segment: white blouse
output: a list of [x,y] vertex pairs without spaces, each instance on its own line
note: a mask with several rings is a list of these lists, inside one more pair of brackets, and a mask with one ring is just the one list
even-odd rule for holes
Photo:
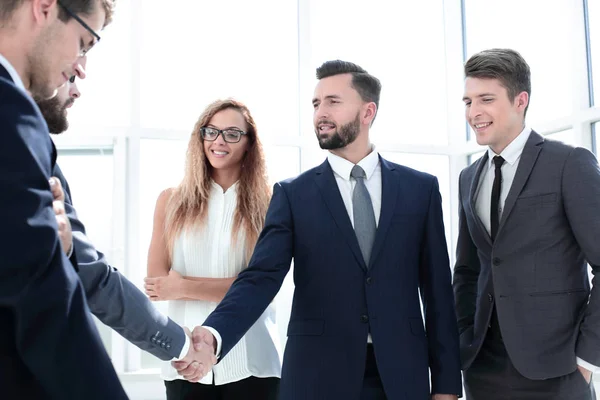
[[[174,242],[172,268],[184,276],[214,278],[228,278],[236,276],[248,264],[245,256],[244,235],[240,230],[237,243],[233,244],[231,235],[237,202],[237,182],[224,193],[221,187],[213,181],[208,205],[207,220],[201,227],[181,232]],[[270,377],[280,377],[281,361],[278,330],[275,321],[275,309],[272,303],[234,348],[199,382],[203,384],[212,384],[214,374],[214,384],[220,385],[238,381],[253,376],[261,378]],[[201,325],[219,303],[199,300],[174,300],[168,302],[168,316],[182,326],[187,326],[191,330],[195,327]],[[161,377],[165,380],[183,379],[169,362],[163,362]]]

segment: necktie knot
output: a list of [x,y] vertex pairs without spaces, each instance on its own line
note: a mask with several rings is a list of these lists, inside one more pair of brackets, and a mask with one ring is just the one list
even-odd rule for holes
[[493,161],[495,165],[496,169],[502,168],[501,167],[505,161],[503,157],[499,156],[495,156],[493,159]]
[[356,179],[364,179],[366,178],[366,174],[362,167],[358,166],[360,165],[355,165],[351,171],[351,177],[352,177]]

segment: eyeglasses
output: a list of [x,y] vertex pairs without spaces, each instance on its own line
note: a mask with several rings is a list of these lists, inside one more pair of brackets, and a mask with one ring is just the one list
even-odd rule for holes
[[215,128],[209,127],[201,127],[201,135],[204,140],[209,141],[214,141],[218,138],[219,134],[223,137],[224,141],[228,143],[236,143],[240,142],[242,135],[246,135],[247,133],[237,129],[230,129],[220,130]]
[[90,28],[88,24],[83,21],[83,20],[60,1],[58,3],[70,17],[74,19],[94,37],[96,38],[96,41],[91,44],[87,49],[83,48],[80,50],[79,57],[85,56],[93,47],[93,46],[99,42],[101,38],[94,30]]

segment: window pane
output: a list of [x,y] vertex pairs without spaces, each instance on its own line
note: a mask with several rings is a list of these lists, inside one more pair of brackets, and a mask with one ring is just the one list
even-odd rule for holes
[[[112,236],[113,178],[113,160],[112,151],[92,150],[74,150],[64,151],[58,150],[58,163],[64,175],[68,182],[72,197],[72,201],[80,220],[86,228],[87,235],[96,248],[104,254],[110,263],[112,256]],[[103,342],[110,354],[111,338],[111,330],[94,317]]]
[[573,146],[579,145],[575,142],[574,133],[572,129],[569,129],[565,130],[550,134],[544,136],[551,139],[560,141]]
[[442,198],[442,206],[444,218],[444,223],[447,243],[449,248],[452,245],[450,219],[450,185],[449,162],[448,156],[440,155],[415,154],[391,152],[381,152],[380,155],[384,158],[390,161],[421,171],[431,174],[437,177],[439,183],[439,187]]
[[[131,17],[131,1],[118,2],[113,22],[101,34],[102,39],[89,54],[86,69],[88,78],[83,80],[77,79],[76,82],[81,94],[74,107],[69,110],[70,131],[75,132],[79,135],[85,135],[87,131],[86,126],[101,124],[105,126],[129,126],[132,122],[132,72]],[[115,134],[107,129],[106,134]]]
[[[140,145],[140,177],[139,232],[140,276],[146,276],[147,264],[147,257],[153,226],[153,218],[156,201],[160,192],[170,187],[177,186],[183,178],[187,145],[187,141],[179,140],[166,140],[142,139]],[[161,361],[147,352],[142,352],[142,359],[141,364],[142,368],[161,368]],[[153,303],[157,309],[167,315],[167,302],[162,301]],[[140,289],[144,289],[141,281],[136,283]],[[163,160],[157,163],[156,160]]]
[[571,43],[581,39],[577,34],[577,29],[571,22],[574,18],[573,14],[577,8],[569,1],[545,1],[542,13],[539,0],[465,0],[467,47],[467,57],[481,50],[496,47],[511,48],[520,52],[530,66],[532,77],[532,90],[531,101],[527,116],[528,124],[533,127],[538,123],[572,114],[574,95],[573,90],[576,73],[572,59]]
[[[204,1],[172,0],[167,8],[164,2],[156,0],[145,0],[142,19],[141,78],[141,120],[143,127],[187,130],[192,127],[204,107],[218,98],[234,97],[248,105],[257,123],[262,136],[298,135],[297,102],[298,93],[297,6],[296,1],[266,0],[249,1],[245,0]],[[156,28],[159,20],[161,29]]]
[[473,163],[483,156],[484,155],[486,151],[483,151],[475,153],[468,155],[468,163],[469,165]]
[[[356,0],[310,0],[310,21],[311,65],[314,69],[327,60],[340,59],[357,63],[382,81],[382,89],[379,113],[373,126],[373,138],[375,142],[386,142],[428,144],[447,144],[445,57],[444,37],[443,0],[435,0],[419,2],[390,2],[386,0],[372,0],[366,8],[363,1]],[[414,134],[425,130],[427,134]]]
[[589,29],[591,57],[592,69],[593,97],[595,106],[600,106],[600,2],[596,0],[587,0],[588,8],[588,13],[589,19],[588,23]]
[[300,172],[300,149],[297,147],[275,146],[265,146],[264,149],[266,160],[268,176],[271,184],[273,184],[279,181],[297,176]]
[[594,151],[596,155],[597,158],[598,154],[600,145],[599,139],[600,141],[600,121],[592,124],[592,134],[594,138]]

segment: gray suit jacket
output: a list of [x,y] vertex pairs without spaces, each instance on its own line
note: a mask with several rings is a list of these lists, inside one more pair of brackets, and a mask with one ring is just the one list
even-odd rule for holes
[[521,374],[530,379],[543,379],[566,375],[575,370],[577,356],[594,365],[600,365],[600,294],[596,285],[590,290],[586,261],[592,266],[595,275],[600,271],[600,171],[596,158],[588,150],[545,139],[533,131],[524,148],[513,183],[507,196],[496,239],[493,244],[475,210],[475,194],[482,169],[488,160],[487,153],[479,160],[462,171],[459,181],[460,226],[453,282],[459,326],[463,369],[468,369],[480,349],[490,321],[492,306],[495,301],[501,331],[510,359]]
[[77,259],[79,276],[85,290],[89,308],[98,319],[116,331],[129,341],[144,350],[163,360],[168,360],[179,356],[185,342],[185,333],[181,327],[158,311],[141,291],[114,268],[108,264],[102,253],[97,251],[86,236],[84,226],[79,220],[72,204],[69,186],[57,164],[52,175],[59,178],[65,193],[65,208],[71,224],[73,235],[73,244]]

